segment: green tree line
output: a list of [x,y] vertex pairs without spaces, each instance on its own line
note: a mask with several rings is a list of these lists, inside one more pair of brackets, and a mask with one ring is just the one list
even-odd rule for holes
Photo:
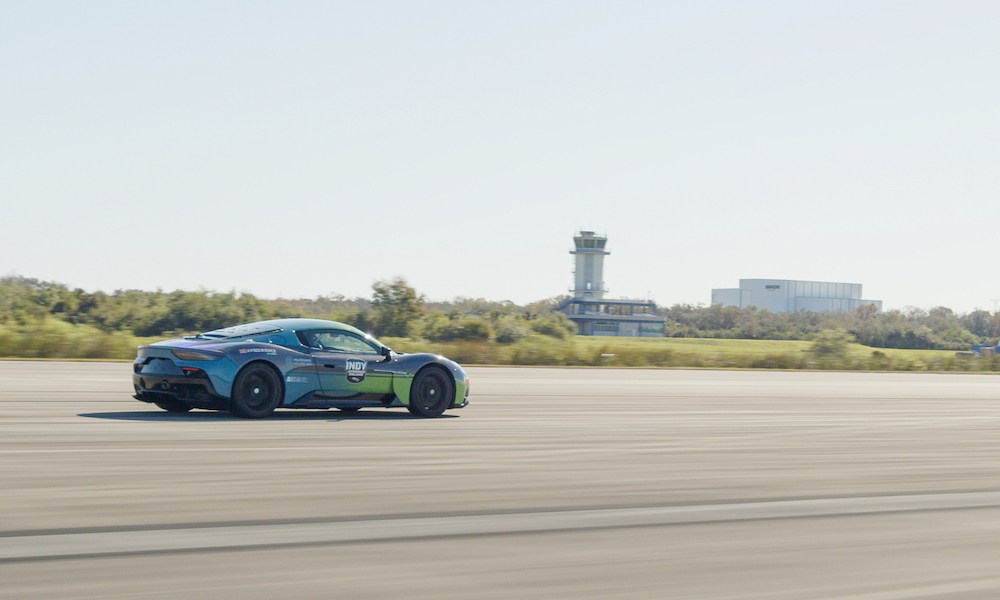
[[125,357],[134,352],[135,343],[144,339],[207,331],[235,324],[280,317],[309,317],[343,321],[380,336],[447,342],[462,340],[509,344],[537,335],[565,340],[575,333],[575,325],[564,316],[536,306],[521,307],[510,303],[461,298],[445,303],[429,303],[401,278],[374,283],[371,298],[348,298],[337,293],[310,299],[264,299],[234,292],[121,290],[110,293],[71,289],[63,284],[9,275],[0,279],[0,356],[47,357]]
[[984,310],[976,310],[966,314],[960,314],[946,307],[937,307],[927,310],[916,308],[878,312],[873,307],[867,306],[853,312],[837,313],[774,313],[753,308],[744,309],[718,306],[698,307],[687,305],[675,305],[661,311],[667,319],[668,336],[677,337],[701,337],[734,339],[811,340],[824,331],[839,329],[846,331],[860,344],[880,348],[969,350],[974,343],[995,344],[1000,336],[1000,312],[990,313]]
[[[17,276],[0,277],[0,356],[104,356],[131,353],[136,340],[215,329],[239,323],[279,317],[313,317],[347,322],[378,336],[443,343],[464,342],[471,344],[520,344],[537,350],[542,340],[568,340],[576,331],[574,324],[554,309],[561,298],[551,298],[525,305],[463,297],[444,302],[430,302],[401,278],[374,283],[370,298],[349,298],[336,293],[309,299],[265,299],[237,292],[119,290],[112,293],[88,292],[58,283]],[[667,322],[667,336],[676,337],[781,340],[814,340],[826,331],[838,330],[861,344],[878,348],[967,350],[975,343],[995,344],[1000,336],[1000,312],[974,311],[963,315],[944,307],[877,312],[869,306],[850,313],[772,313],[764,310],[711,306],[676,305],[660,309]]]

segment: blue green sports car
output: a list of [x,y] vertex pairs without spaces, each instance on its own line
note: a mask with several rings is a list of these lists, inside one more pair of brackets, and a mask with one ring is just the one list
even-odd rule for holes
[[186,412],[194,408],[227,411],[244,418],[262,418],[271,415],[276,408],[339,409],[350,413],[365,408],[406,408],[417,417],[437,417],[449,409],[463,408],[468,404],[469,378],[460,365],[442,356],[423,353],[399,354],[369,335],[344,323],[312,319],[278,319],[245,324],[140,346],[133,367],[134,398],[172,412]]

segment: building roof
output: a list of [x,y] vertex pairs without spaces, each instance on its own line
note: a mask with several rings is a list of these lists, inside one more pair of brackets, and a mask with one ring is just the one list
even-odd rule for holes
[[560,304],[561,309],[571,304],[590,305],[602,305],[631,306],[656,307],[656,302],[649,300],[627,299],[593,299],[573,297],[563,300]]

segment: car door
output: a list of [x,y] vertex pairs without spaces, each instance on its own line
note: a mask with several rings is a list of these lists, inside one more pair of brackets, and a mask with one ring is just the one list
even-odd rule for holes
[[304,332],[305,342],[309,346],[323,391],[324,396],[335,398],[346,398],[369,397],[392,394],[392,373],[387,369],[379,367],[384,359],[381,353],[381,349],[365,338],[349,331],[335,330]]

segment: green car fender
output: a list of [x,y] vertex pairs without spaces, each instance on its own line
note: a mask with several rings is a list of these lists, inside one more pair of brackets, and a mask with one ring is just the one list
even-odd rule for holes
[[414,373],[400,373],[393,376],[393,392],[403,405],[408,406],[409,404],[411,386],[415,375]]
[[452,402],[453,405],[461,404],[466,396],[468,385],[468,376],[458,364],[442,357],[437,357],[436,361],[431,362],[423,361],[412,368],[408,368],[393,375],[393,392],[403,405],[409,406],[412,385],[417,373],[422,369],[432,365],[438,365],[450,374],[455,386],[455,397]]

